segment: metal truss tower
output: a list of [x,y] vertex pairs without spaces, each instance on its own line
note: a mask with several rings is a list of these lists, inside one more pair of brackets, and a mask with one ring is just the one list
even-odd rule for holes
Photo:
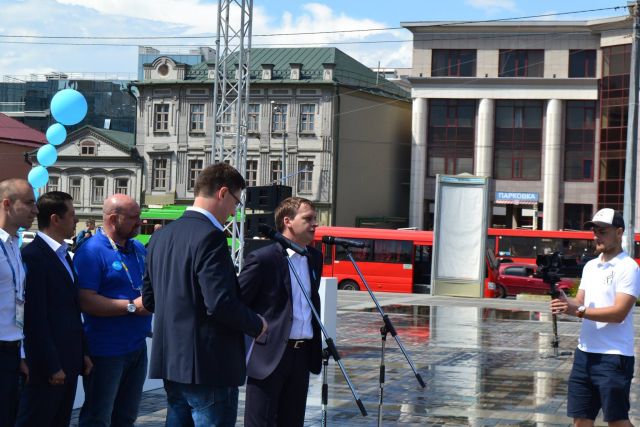
[[[215,113],[213,122],[214,132],[212,159],[213,163],[224,162],[231,164],[246,178],[247,128],[247,110],[250,78],[249,67],[249,56],[251,41],[253,0],[219,0],[218,7],[214,104]],[[232,238],[232,258],[238,271],[242,269],[244,242],[244,205],[240,205],[234,218],[225,226]]]

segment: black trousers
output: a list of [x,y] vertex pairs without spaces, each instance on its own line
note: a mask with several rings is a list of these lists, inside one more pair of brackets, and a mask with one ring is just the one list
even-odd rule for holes
[[53,385],[46,383],[27,384],[21,394],[16,427],[68,427],[70,422],[71,414],[77,386],[77,377],[66,378],[64,385]]
[[267,378],[260,380],[249,377],[246,388],[244,423],[245,427],[302,427],[304,422],[309,381],[310,348],[310,341],[295,349],[290,341],[277,367]]
[[20,359],[20,349],[18,345],[12,346],[1,345],[0,348],[0,426],[13,426],[15,422],[18,403],[20,372],[19,374]]

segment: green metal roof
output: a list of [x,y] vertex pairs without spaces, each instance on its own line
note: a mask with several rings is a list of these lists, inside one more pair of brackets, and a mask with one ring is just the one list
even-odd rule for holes
[[[89,125],[87,125],[73,132],[71,135],[74,135],[82,132],[87,129],[96,133],[108,139],[116,144],[120,146],[126,151],[130,151],[134,148],[135,142],[135,135],[132,133],[120,131],[110,130],[96,127]],[[71,140],[72,138],[67,137],[67,140]]]
[[[363,64],[336,48],[332,47],[314,47],[312,48],[251,48],[250,53],[250,75],[253,84],[270,84],[279,83],[298,84],[338,84],[360,89],[378,95],[409,100],[409,92],[380,76]],[[186,76],[184,82],[213,82],[208,77],[208,69],[213,68],[214,63],[203,62],[195,65],[187,66]],[[333,81],[323,81],[324,63],[330,63],[335,64]],[[300,80],[290,80],[290,63],[298,63],[302,64]],[[273,64],[272,80],[262,80],[262,64]],[[171,83],[179,83],[175,81],[170,82],[161,80],[147,80],[140,82],[136,82],[137,85]],[[236,60],[231,59],[231,64],[228,68],[230,73],[234,73]]]

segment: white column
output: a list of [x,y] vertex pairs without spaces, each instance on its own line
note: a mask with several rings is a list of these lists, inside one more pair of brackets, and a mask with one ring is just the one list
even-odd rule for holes
[[424,192],[426,173],[426,152],[427,130],[426,128],[428,107],[426,98],[416,98],[413,100],[412,119],[412,141],[411,164],[410,197],[409,226],[423,229],[424,225]]
[[474,174],[480,176],[485,176],[490,177],[492,173],[493,154],[495,119],[495,101],[492,99],[480,99],[476,129],[475,159]]
[[543,204],[543,230],[559,230],[559,194],[561,171],[563,115],[563,101],[556,99],[552,99],[547,102],[544,146],[543,150],[544,154],[543,185],[544,189]]

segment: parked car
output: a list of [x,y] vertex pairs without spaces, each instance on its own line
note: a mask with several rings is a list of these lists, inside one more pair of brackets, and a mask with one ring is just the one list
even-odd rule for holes
[[[539,294],[548,294],[550,290],[549,285],[543,282],[542,278],[537,272],[538,266],[534,264],[512,263],[508,263],[499,265],[499,272],[496,281],[496,296],[504,298],[507,296],[512,296],[520,293]],[[562,278],[556,285],[557,289],[561,289],[566,292],[574,285],[574,281],[568,279]]]

